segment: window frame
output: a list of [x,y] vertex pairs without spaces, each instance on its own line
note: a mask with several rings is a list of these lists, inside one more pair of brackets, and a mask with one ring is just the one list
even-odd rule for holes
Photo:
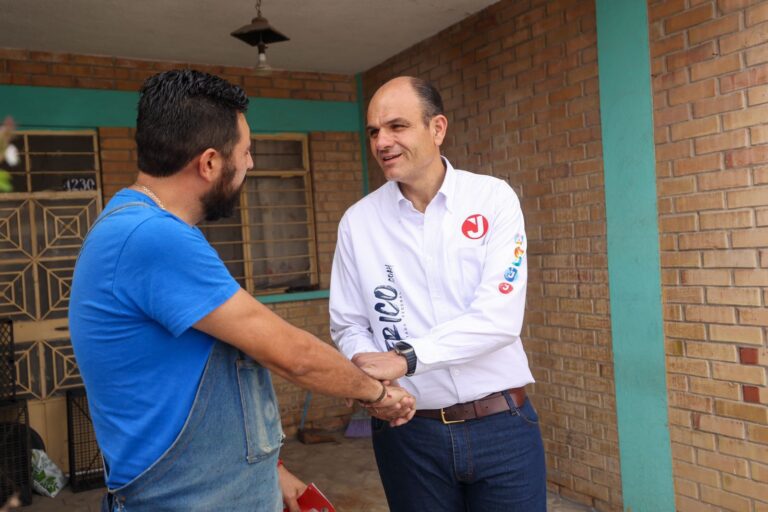
[[[318,290],[320,282],[317,235],[312,173],[309,155],[309,138],[307,133],[251,133],[251,141],[293,141],[301,143],[301,167],[289,169],[269,168],[257,168],[256,162],[254,168],[247,171],[245,179],[246,183],[241,190],[238,222],[240,226],[240,243],[242,247],[242,259],[244,287],[248,293],[258,297],[263,303],[280,302],[324,297],[328,297],[328,290]],[[256,289],[254,277],[258,275],[254,268],[255,259],[250,256],[254,242],[251,237],[251,227],[258,225],[250,217],[247,180],[257,180],[261,178],[298,178],[303,180],[303,190],[306,212],[306,221],[301,223],[307,227],[308,235],[307,239],[309,268],[307,272],[310,281],[309,290],[289,291],[283,287]],[[255,163],[258,155],[252,154]],[[255,148],[255,143],[252,147],[252,153]]]
[[[12,138],[12,143],[16,144],[26,170],[25,175],[27,190],[23,192],[16,191],[3,193],[4,197],[18,198],[24,195],[36,194],[40,197],[52,198],[65,197],[74,197],[73,194],[79,194],[85,192],[89,197],[93,191],[97,191],[99,196],[99,204],[101,208],[103,189],[101,163],[101,150],[98,130],[89,128],[53,130],[49,129],[27,129],[21,128],[16,130]],[[94,171],[95,188],[91,190],[66,190],[30,192],[31,187],[32,174],[29,170],[31,166],[31,156],[38,154],[57,153],[55,152],[29,152],[28,136],[56,136],[58,135],[66,135],[86,137],[92,137],[94,152],[70,152],[66,154],[94,154]],[[17,137],[22,137],[24,141],[24,147],[18,147]],[[9,173],[14,174],[14,169],[8,169]]]
[[[304,194],[307,213],[306,225],[308,230],[308,249],[310,287],[318,288],[320,281],[318,256],[316,222],[312,174],[309,153],[309,138],[307,133],[274,133],[270,134],[258,133],[251,133],[251,141],[295,141],[301,143],[301,155],[302,169],[254,169],[249,170],[246,175],[246,179],[256,179],[260,176],[285,178],[302,177],[304,185]],[[241,206],[244,199],[246,203],[246,207],[241,208],[241,215],[244,219],[243,224],[243,241],[246,242],[246,237],[250,238],[246,231],[246,222],[250,225],[247,209],[247,195],[245,187],[241,196]],[[274,289],[248,290],[253,295],[291,295],[297,292],[290,292],[284,291],[275,293]],[[249,264],[246,269],[246,278],[248,278],[249,266],[252,273],[252,260],[247,260]],[[248,279],[246,282],[253,286],[253,279]]]

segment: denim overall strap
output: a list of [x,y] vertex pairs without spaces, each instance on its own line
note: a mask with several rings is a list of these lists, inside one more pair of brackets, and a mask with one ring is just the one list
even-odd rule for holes
[[138,201],[131,202],[125,203],[114,208],[99,216],[89,229],[86,235],[86,239],[88,234],[101,222],[112,215],[117,213],[122,210],[132,207],[144,207],[149,209],[150,205],[146,203]]
[[106,499],[102,510],[133,512],[188,511],[209,511],[213,510],[278,512],[283,509],[277,474],[277,457],[283,438],[278,408],[269,372],[253,360],[226,343],[216,342],[209,357],[192,407],[182,430],[170,448],[150,467],[126,485],[109,491],[108,500],[112,504],[108,509]]
[[78,254],[77,259],[79,261],[80,254],[86,243],[90,234],[98,224],[107,218],[116,213],[122,210],[132,207],[151,207],[146,203],[140,202],[131,202],[120,205],[111,210],[105,213],[103,211],[102,213],[89,228],[83,240],[80,251]]

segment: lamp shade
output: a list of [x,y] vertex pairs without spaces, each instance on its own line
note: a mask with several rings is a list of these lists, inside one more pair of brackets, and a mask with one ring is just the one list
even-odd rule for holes
[[289,40],[290,39],[270,26],[268,20],[260,15],[252,19],[251,23],[236,30],[231,33],[232,36],[239,39],[252,46],[256,46],[261,43],[268,44]]

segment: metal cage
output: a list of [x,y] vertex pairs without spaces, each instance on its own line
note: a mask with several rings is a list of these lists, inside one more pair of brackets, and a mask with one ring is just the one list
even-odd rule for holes
[[69,481],[73,492],[79,492],[105,486],[102,456],[96,440],[90,415],[86,393],[84,388],[70,390],[66,392],[68,435],[69,470]]
[[12,401],[15,397],[16,385],[16,372],[14,358],[14,348],[13,325],[12,320],[4,318],[0,318],[0,402]]
[[31,461],[29,415],[26,401],[10,401],[0,402],[0,507],[16,492],[24,505],[30,504],[32,499],[31,476]]

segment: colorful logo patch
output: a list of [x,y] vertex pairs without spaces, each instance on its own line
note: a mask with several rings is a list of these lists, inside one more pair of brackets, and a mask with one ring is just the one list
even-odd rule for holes
[[524,249],[522,247],[524,236],[521,234],[516,234],[514,240],[515,240],[514,258],[512,265],[516,267],[520,266],[522,262],[522,258],[525,253]]
[[523,248],[524,239],[524,235],[519,233],[515,235],[514,240],[515,245],[513,253],[514,258],[509,267],[505,270],[504,275],[505,282],[499,284],[499,291],[504,294],[510,293],[513,289],[512,283],[518,278],[519,272],[518,267],[521,265],[525,251]]
[[469,216],[463,223],[462,228],[462,232],[466,237],[474,240],[483,238],[487,234],[489,227],[489,222],[482,214],[475,214]]

